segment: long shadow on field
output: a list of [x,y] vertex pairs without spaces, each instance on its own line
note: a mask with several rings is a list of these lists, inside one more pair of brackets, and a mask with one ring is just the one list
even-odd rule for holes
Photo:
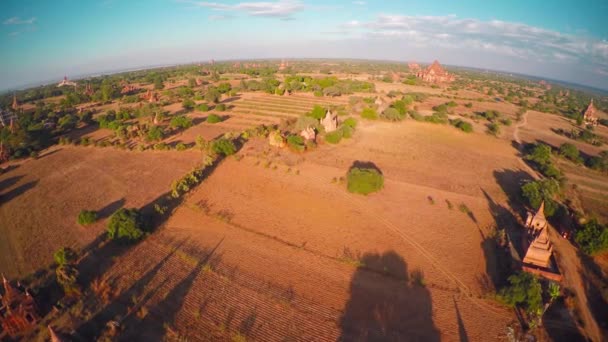
[[31,181],[22,185],[19,186],[5,193],[1,194],[0,195],[0,204],[4,204],[21,195],[29,190],[33,188],[37,185],[39,181],[37,180],[35,181]]
[[1,181],[0,182],[0,191],[4,191],[3,190],[12,186],[18,182],[18,181],[24,177],[24,175],[17,175],[19,176],[15,176],[7,178]]
[[131,315],[128,320],[125,318],[124,325],[131,330],[127,332],[119,339],[129,341],[139,340],[143,341],[162,340],[164,335],[174,326],[177,315],[184,304],[185,298],[190,291],[196,279],[204,267],[211,264],[216,265],[221,261],[219,256],[213,257],[216,251],[223,241],[223,239],[218,242],[212,250],[192,251],[188,254],[196,258],[197,262],[188,275],[179,281],[163,299],[151,308],[141,322],[137,322],[137,318]]
[[[129,312],[129,308],[133,304],[133,298],[143,301],[152,296],[155,292],[144,293],[147,286],[167,262],[175,253],[183,243],[183,241],[176,246],[162,259],[126,290],[121,293],[118,297],[114,299],[96,314],[77,328],[75,335],[80,339],[89,341],[96,340],[107,326],[107,323],[111,321],[121,321]],[[158,290],[160,286],[155,289]]]
[[457,320],[459,333],[459,341],[464,342],[468,342],[469,340],[468,335],[460,314],[455,297],[453,300],[456,313]]
[[360,261],[365,266],[358,268],[351,281],[350,292],[351,296],[345,307],[343,315],[340,320],[341,333],[339,341],[402,341],[406,340],[427,341],[440,341],[439,332],[435,326],[432,317],[432,304],[429,292],[423,285],[422,275],[421,271],[414,271],[410,277],[406,261],[392,250],[382,254],[371,253],[363,255]]
[[104,207],[100,209],[97,211],[98,217],[98,219],[101,219],[106,218],[110,216],[116,211],[125,205],[126,201],[124,197],[120,199],[115,201],[108,204]]
[[550,306],[543,316],[543,326],[551,341],[559,342],[587,341],[580,332],[577,327],[575,320],[570,311],[565,304],[563,298],[560,298]]
[[601,331],[603,341],[608,338],[608,280],[600,266],[595,262],[593,258],[579,250],[578,254],[584,267],[581,275],[583,280],[583,286],[585,290],[588,301],[589,308],[597,323]]
[[509,209],[495,202],[485,190],[480,189],[486,198],[491,213],[495,221],[495,227],[493,230],[484,232],[480,227],[479,230],[482,241],[481,245],[486,262],[486,274],[490,277],[492,288],[483,276],[480,280],[482,288],[490,291],[496,290],[504,285],[512,269],[512,257],[509,248],[509,240],[515,248],[520,256],[523,256],[520,243],[522,236],[522,230],[518,223],[517,219]]

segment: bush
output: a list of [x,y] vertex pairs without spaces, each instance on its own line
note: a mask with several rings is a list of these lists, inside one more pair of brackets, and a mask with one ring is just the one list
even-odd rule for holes
[[77,259],[77,253],[72,249],[68,247],[62,247],[62,248],[55,252],[54,255],[54,259],[56,263],[60,266],[68,264],[73,264]]
[[205,112],[209,111],[209,108],[207,104],[203,103],[201,104],[199,104],[196,108],[198,111]]
[[390,107],[385,110],[381,115],[382,118],[391,121],[399,121],[403,120],[403,115],[397,109]]
[[147,140],[150,141],[159,141],[163,139],[163,135],[164,135],[162,128],[158,126],[153,126],[148,130],[147,135]]
[[343,121],[343,125],[346,126],[351,127],[349,128],[355,129],[357,125],[357,123],[356,119],[352,118],[347,118],[347,119]]
[[193,124],[192,119],[183,115],[178,115],[180,116],[174,116],[171,120],[169,125],[173,128],[178,128],[185,129],[190,128]]
[[218,123],[222,121],[222,118],[219,116],[215,114],[211,114],[206,118],[206,122],[211,124]]
[[296,151],[301,152],[305,150],[305,143],[303,137],[298,135],[289,135],[286,140],[287,140],[287,145],[292,149]]
[[362,110],[361,116],[362,118],[372,120],[376,120],[378,117],[377,111],[372,108],[366,108]]
[[512,124],[512,122],[510,118],[505,118],[500,121],[503,125],[507,126],[511,126]]
[[337,131],[330,132],[325,135],[325,141],[332,144],[338,144],[341,140],[343,136],[343,134],[342,130],[335,130]]
[[222,112],[226,110],[226,105],[224,103],[220,103],[215,106],[215,110]]
[[576,146],[570,143],[565,143],[560,146],[559,151],[560,155],[563,157],[576,163],[582,163],[583,161],[580,155],[579,151]]
[[509,277],[508,280],[510,285],[500,290],[498,298],[509,306],[514,307],[517,305],[523,305],[528,313],[531,315],[539,315],[542,311],[543,304],[542,299],[542,288],[540,283],[536,277],[529,273],[521,271]]
[[453,126],[463,131],[464,132],[469,133],[473,131],[473,127],[471,123],[464,121],[460,119],[457,119],[450,123],[453,125]]
[[586,254],[594,254],[608,249],[608,229],[597,221],[597,219],[592,219],[575,232],[575,241]]
[[195,103],[191,98],[185,98],[182,103],[182,107],[186,110],[190,110],[194,109]]
[[550,178],[545,179],[528,182],[521,187],[522,196],[527,200],[529,206],[536,209],[540,207],[541,202],[545,201],[545,214],[549,217],[555,213],[557,209],[557,204],[552,197],[560,191],[559,184],[556,179]]
[[343,133],[342,134],[343,138],[347,138],[347,139],[351,138],[353,133],[354,129],[349,126],[345,125],[342,125],[339,130]]
[[531,152],[527,154],[524,158],[527,160],[534,162],[538,166],[543,166],[549,164],[551,161],[551,151],[552,153],[551,147],[545,144],[541,143],[536,145],[535,145]]
[[119,240],[125,242],[130,242],[140,240],[144,235],[143,221],[139,211],[135,208],[128,209],[124,208],[121,208],[114,213],[110,218],[107,229],[108,237],[113,240]]
[[97,213],[94,211],[85,210],[81,210],[78,216],[77,220],[78,224],[85,226],[94,223],[97,219]]
[[499,124],[495,123],[491,123],[487,125],[487,133],[494,136],[498,136],[500,133],[500,128]]
[[187,146],[183,143],[181,142],[175,145],[177,146],[175,147],[177,151],[183,151],[187,149]]
[[308,114],[307,115],[316,119],[319,120],[324,118],[326,114],[326,109],[319,105],[315,105],[310,113]]
[[212,148],[215,153],[222,154],[225,156],[229,156],[235,153],[236,151],[236,147],[232,141],[228,139],[224,138],[221,138],[213,142],[212,147]]
[[315,97],[323,97],[323,92],[319,90],[315,91],[313,92],[315,93],[313,93]]
[[370,193],[378,191],[383,188],[383,176],[378,170],[374,168],[356,167],[352,167],[349,171],[347,175],[347,187],[349,192],[362,194],[366,195]]

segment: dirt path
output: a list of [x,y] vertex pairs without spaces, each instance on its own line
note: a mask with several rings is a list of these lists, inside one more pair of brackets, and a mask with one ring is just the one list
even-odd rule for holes
[[[517,124],[513,132],[513,140],[517,143],[519,152],[523,157],[523,144],[521,139],[519,135],[519,129],[527,125],[527,121],[528,111],[526,111],[522,117],[522,121]],[[536,180],[540,179],[542,177],[538,173],[527,164],[525,162],[522,158],[518,158],[518,161],[523,168]]]

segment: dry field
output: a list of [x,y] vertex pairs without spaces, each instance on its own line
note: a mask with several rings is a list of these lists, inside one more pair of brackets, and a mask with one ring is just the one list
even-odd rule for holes
[[105,222],[99,222],[87,227],[81,227],[75,222],[81,209],[98,210],[103,219],[122,206],[137,207],[145,205],[170,189],[171,182],[189,171],[200,159],[200,154],[193,152],[129,152],[111,148],[56,146],[44,152],[39,159],[20,162],[17,167],[0,176],[0,244],[0,269],[9,277],[23,276],[41,267],[45,267],[52,259],[53,253],[61,246],[82,247],[100,234],[105,228]]
[[[400,124],[372,123],[361,125],[353,139],[337,146],[321,146],[315,151],[300,155],[268,149],[265,141],[253,140],[241,150],[242,159],[231,158],[223,162],[176,210],[161,230],[148,240],[127,252],[106,274],[122,293],[111,307],[114,313],[138,311],[125,320],[123,338],[157,339],[161,335],[199,340],[245,338],[252,340],[328,340],[361,338],[399,340],[410,338],[421,340],[495,340],[504,338],[506,325],[514,318],[510,311],[497,307],[492,300],[484,299],[487,275],[482,236],[496,222],[491,212],[504,205],[506,197],[498,184],[517,182],[518,164],[514,149],[500,140],[482,135],[467,135],[453,128],[409,121]],[[385,190],[367,197],[349,194],[338,180],[355,160],[372,160],[385,173]],[[469,216],[457,208],[463,203],[472,211]],[[139,299],[134,310],[130,301],[132,297]],[[100,320],[111,312],[97,315]]]

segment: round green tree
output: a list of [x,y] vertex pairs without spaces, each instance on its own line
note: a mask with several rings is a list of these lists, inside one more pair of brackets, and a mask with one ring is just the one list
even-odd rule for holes
[[378,191],[383,188],[384,181],[382,173],[376,167],[356,166],[350,169],[347,175],[347,188],[349,192],[366,195],[370,193]]
[[142,238],[144,234],[143,220],[139,211],[135,208],[125,209],[127,208],[121,208],[114,213],[110,218],[107,229],[108,237],[113,240],[120,240],[128,242],[136,241]]
[[84,226],[89,225],[93,223],[97,220],[97,214],[95,211],[85,210],[81,210],[78,216],[77,223]]

